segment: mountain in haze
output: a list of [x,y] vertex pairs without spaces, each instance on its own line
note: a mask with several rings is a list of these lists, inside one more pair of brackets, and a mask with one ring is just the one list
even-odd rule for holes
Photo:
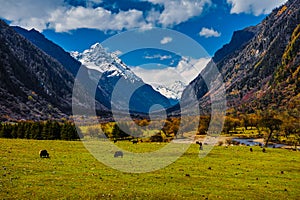
[[3,21],[0,20],[0,84],[0,115],[2,119],[29,119],[40,120],[44,119],[65,117],[71,113],[72,82],[74,78],[59,62],[42,51],[16,32]]
[[[120,110],[124,110],[129,103],[129,110],[135,112],[148,113],[151,106],[157,104],[162,105],[165,109],[171,106],[169,99],[153,89],[150,85],[144,83],[141,78],[135,75],[118,57],[115,53],[107,53],[105,49],[98,43],[93,45],[88,49],[81,53],[77,52],[72,52],[71,55],[79,61],[84,66],[90,70],[93,70],[93,73],[89,73],[91,77],[94,77],[95,81],[99,81],[98,86],[106,95],[108,97],[108,101],[111,102],[110,108],[114,108]],[[119,81],[122,81],[120,94],[116,94],[113,99],[112,94],[116,91],[115,88]],[[135,91],[131,96],[127,96],[131,91]],[[101,76],[100,80],[97,79]]]
[[257,110],[275,109],[280,110],[299,110],[300,96],[300,53],[299,48],[300,38],[300,6],[300,0],[290,0],[284,5],[276,9],[259,24],[234,33],[230,43],[226,45],[215,54],[213,58],[214,62],[210,62],[197,78],[190,83],[183,93],[185,101],[188,102],[189,95],[193,89],[196,93],[197,97],[200,101],[200,106],[204,108],[210,105],[209,97],[211,94],[208,89],[203,77],[209,80],[212,87],[212,91],[217,91],[221,88],[212,81],[218,78],[215,74],[209,73],[215,64],[219,70],[226,89],[228,107],[233,108],[242,112],[254,112]]

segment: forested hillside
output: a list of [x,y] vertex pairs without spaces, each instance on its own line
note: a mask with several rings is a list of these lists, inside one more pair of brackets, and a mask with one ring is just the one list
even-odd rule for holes
[[[227,99],[227,105],[230,111],[235,110],[244,113],[254,113],[258,111],[274,111],[283,112],[287,111],[296,116],[300,116],[300,73],[300,47],[299,42],[300,4],[300,0],[291,0],[281,7],[276,9],[258,25],[254,27],[250,27],[238,32],[234,33],[231,42],[218,51],[213,58],[213,62],[209,63],[205,70],[188,86],[183,95],[187,95],[194,89],[203,109],[209,104],[209,95],[207,86],[202,76],[209,73],[211,68],[215,63],[221,74],[226,89]],[[212,85],[212,90],[218,90],[218,86]],[[210,77],[212,81],[217,77]]]

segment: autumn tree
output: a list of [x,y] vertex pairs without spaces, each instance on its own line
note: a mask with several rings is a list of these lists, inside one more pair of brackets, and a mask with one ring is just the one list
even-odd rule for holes
[[261,119],[259,123],[259,126],[267,128],[269,130],[269,134],[267,139],[266,142],[265,146],[267,147],[268,145],[268,143],[271,138],[274,131],[278,131],[279,130],[282,123],[283,122],[279,119],[278,119],[271,117],[265,117]]
[[198,134],[201,135],[206,135],[209,127],[210,121],[210,119],[211,121],[210,116],[200,116],[200,120],[198,128]]
[[230,117],[226,117],[223,128],[223,132],[226,132],[224,133],[229,134],[230,131],[234,129],[235,125],[235,121],[234,119]]

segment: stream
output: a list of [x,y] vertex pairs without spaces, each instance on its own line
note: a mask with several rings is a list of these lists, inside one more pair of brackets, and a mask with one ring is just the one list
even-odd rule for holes
[[[251,138],[249,139],[233,138],[232,141],[236,142],[240,142],[238,143],[243,144],[247,146],[264,146],[264,143],[254,141],[256,140]],[[268,147],[271,148],[280,148],[288,145],[283,144],[279,144],[273,143],[275,144],[269,144]]]

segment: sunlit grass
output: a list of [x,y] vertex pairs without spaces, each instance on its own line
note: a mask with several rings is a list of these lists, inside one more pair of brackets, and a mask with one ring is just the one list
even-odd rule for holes
[[[99,162],[86,150],[81,142],[21,140],[12,140],[0,139],[0,198],[5,199],[126,199],[135,199],[217,199],[299,199],[300,193],[300,153],[281,149],[268,149],[264,154],[259,147],[253,147],[254,152],[250,152],[248,147],[215,147],[206,158],[198,159],[198,146],[193,144],[185,154],[174,163],[163,169],[154,172],[142,174],[132,174],[119,172],[108,167]],[[129,142],[120,142],[116,144],[133,151],[150,151],[166,144],[152,143],[145,143],[133,144]],[[48,149],[51,159],[40,159],[38,153],[40,149]]]

